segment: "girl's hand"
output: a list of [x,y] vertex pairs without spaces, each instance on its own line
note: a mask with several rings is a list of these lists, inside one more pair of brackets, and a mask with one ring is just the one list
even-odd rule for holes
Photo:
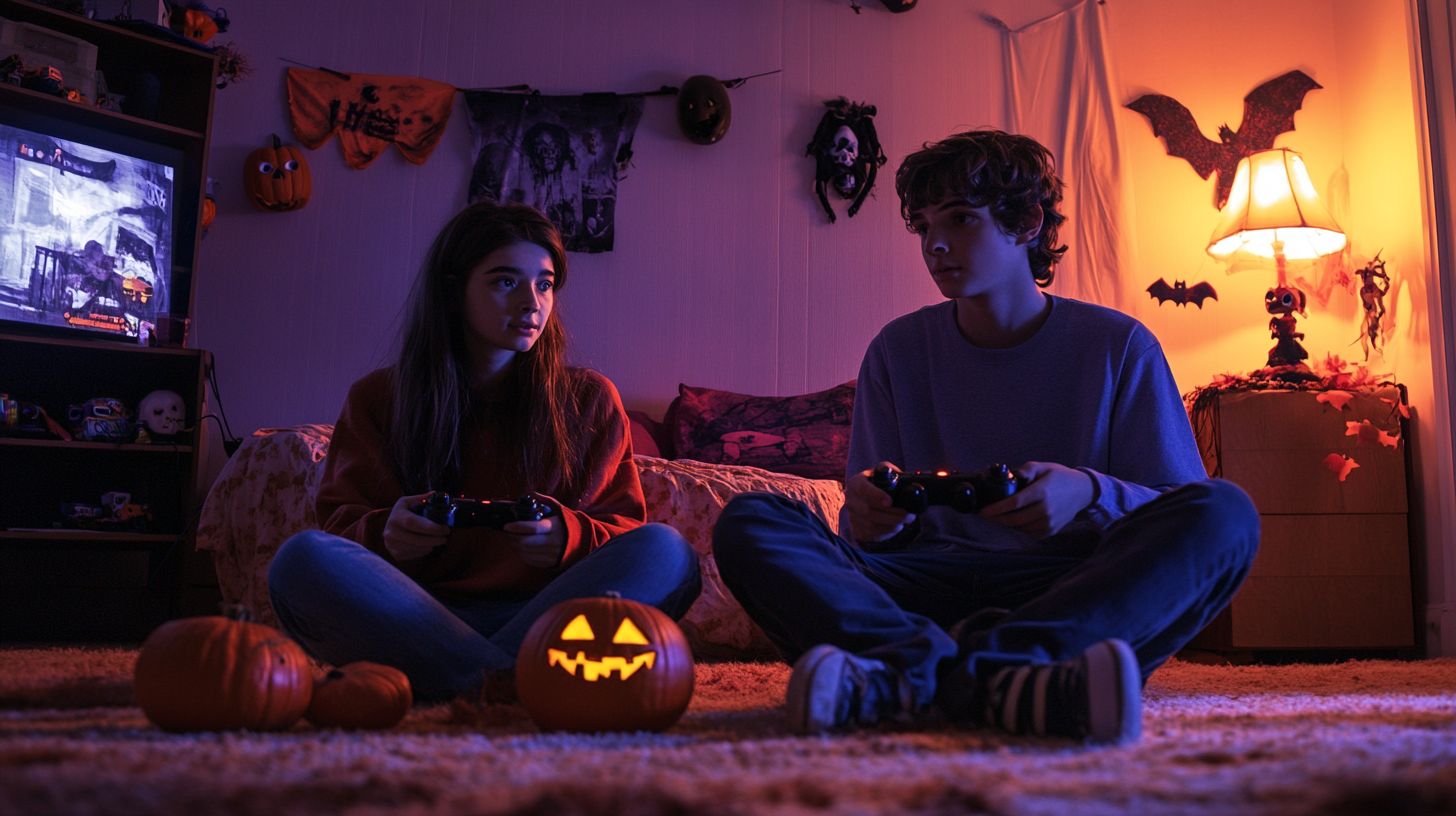
[[[890,538],[902,531],[906,525],[914,521],[915,516],[900,508],[892,507],[890,495],[873,484],[870,480],[873,468],[851,476],[847,481],[845,488],[845,505],[853,539],[862,542],[879,542]],[[895,467],[892,463],[882,462],[876,467],[883,466]]]
[[983,517],[1041,539],[1056,533],[1092,502],[1094,494],[1094,485],[1091,477],[1080,471],[1056,463],[1028,462],[1015,471],[1022,486],[1016,494],[984,508],[979,512]]
[[514,521],[505,525],[504,531],[511,534],[508,539],[523,562],[532,567],[542,569],[551,569],[560,566],[567,545],[566,526],[559,512],[538,521]]
[[431,496],[432,492],[401,497],[392,508],[383,531],[383,540],[385,547],[396,561],[407,561],[421,558],[440,545],[444,544],[450,532],[450,527],[430,520],[414,512],[411,508],[418,506]]

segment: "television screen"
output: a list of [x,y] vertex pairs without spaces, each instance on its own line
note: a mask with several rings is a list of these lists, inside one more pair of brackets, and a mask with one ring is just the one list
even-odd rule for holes
[[[154,149],[115,150],[120,140],[63,126],[38,131],[0,123],[0,319],[130,338],[146,337],[169,310],[175,203],[174,178],[180,157],[170,163]],[[86,141],[61,138],[61,134],[84,134]],[[149,159],[128,153],[152,153]]]

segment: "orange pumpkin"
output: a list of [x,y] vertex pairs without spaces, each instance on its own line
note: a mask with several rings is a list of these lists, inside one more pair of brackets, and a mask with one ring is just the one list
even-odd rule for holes
[[541,730],[587,732],[610,731],[665,731],[681,717],[692,695],[695,665],[684,635],[671,618],[655,608],[613,595],[564,601],[543,613],[528,631],[518,654],[515,681],[520,702]]
[[260,209],[271,212],[284,212],[298,209],[306,205],[311,194],[311,176],[306,159],[296,145],[283,145],[277,135],[272,135],[272,146],[256,149],[248,154],[244,168],[244,189],[250,201]]
[[245,729],[261,731],[284,730],[297,722],[307,708],[313,691],[313,667],[301,647],[277,630],[265,625],[215,616],[178,619],[159,626],[144,642],[134,669],[134,691],[138,703],[149,720],[162,729],[176,732]]
[[172,11],[168,17],[169,27],[177,33],[199,43],[206,43],[219,33],[220,29],[216,21],[212,17],[200,10],[180,8]]
[[388,729],[399,723],[408,713],[413,703],[410,682],[404,672],[392,667],[360,660],[332,670],[321,680],[315,683],[312,699],[304,715],[309,722],[321,728],[335,727],[349,729]]
[[216,217],[216,202],[212,194],[207,194],[202,202],[201,229],[205,231],[210,228]]

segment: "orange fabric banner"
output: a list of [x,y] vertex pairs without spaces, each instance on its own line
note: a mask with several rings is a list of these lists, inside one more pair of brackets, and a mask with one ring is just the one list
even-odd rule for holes
[[411,77],[336,73],[320,70],[290,68],[287,72],[288,101],[295,135],[309,149],[317,149],[338,132],[346,163],[353,169],[363,169],[382,153],[387,143],[394,143],[409,162],[421,164],[427,160],[442,135],[451,113],[456,89],[447,83]]

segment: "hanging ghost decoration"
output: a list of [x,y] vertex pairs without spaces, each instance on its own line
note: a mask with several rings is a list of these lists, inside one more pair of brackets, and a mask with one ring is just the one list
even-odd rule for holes
[[849,102],[844,96],[824,103],[828,109],[821,119],[813,139],[808,146],[806,155],[816,158],[814,190],[831,223],[837,220],[826,193],[826,187],[833,189],[841,198],[853,200],[846,214],[853,218],[873,188],[878,169],[888,161],[880,145],[873,121],[876,110],[875,106]]
[[684,82],[677,95],[677,115],[680,128],[685,136],[695,144],[705,145],[714,144],[723,138],[731,122],[731,105],[727,91],[728,85],[709,75],[694,75]]

